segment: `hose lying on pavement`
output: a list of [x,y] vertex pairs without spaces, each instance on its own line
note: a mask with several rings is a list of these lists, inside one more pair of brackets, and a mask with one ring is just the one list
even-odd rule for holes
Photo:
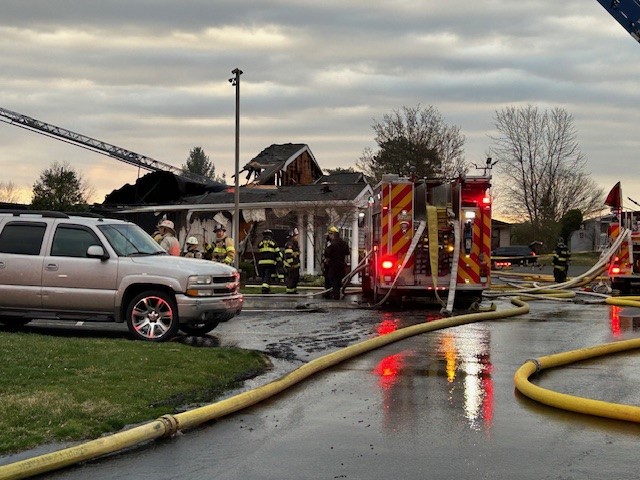
[[84,461],[120,451],[151,440],[174,435],[179,431],[189,429],[248,407],[273,396],[321,371],[362,354],[409,337],[437,330],[485,320],[505,318],[529,313],[529,305],[519,299],[515,298],[510,302],[517,307],[504,311],[492,311],[456,316],[403,328],[391,333],[363,341],[310,361],[295,370],[268,384],[203,407],[174,415],[165,415],[155,421],[75,446],[40,456],[20,461],[0,467],[0,479],[21,479],[63,468]]
[[545,369],[554,368],[575,362],[638,348],[640,347],[640,339],[614,342],[528,360],[517,370],[514,376],[514,382],[517,389],[526,396],[541,403],[558,408],[579,413],[632,422],[640,422],[640,407],[636,406],[606,402],[552,391],[533,384],[529,380],[530,376]]

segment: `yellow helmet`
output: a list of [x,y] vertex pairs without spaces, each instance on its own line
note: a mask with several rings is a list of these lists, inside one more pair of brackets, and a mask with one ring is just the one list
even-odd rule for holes
[[339,232],[338,228],[334,226],[330,226],[328,229],[328,233],[332,234],[339,233]]

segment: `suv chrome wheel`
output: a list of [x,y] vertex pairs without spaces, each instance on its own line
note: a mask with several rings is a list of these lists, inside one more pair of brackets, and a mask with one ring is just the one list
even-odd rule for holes
[[174,299],[166,293],[158,291],[151,291],[140,294],[133,298],[128,307],[126,315],[128,327],[132,335],[138,339],[157,342],[167,341],[173,337],[179,328],[177,313],[177,309]]

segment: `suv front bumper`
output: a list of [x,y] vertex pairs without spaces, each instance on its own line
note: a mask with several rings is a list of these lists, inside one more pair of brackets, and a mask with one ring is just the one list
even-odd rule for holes
[[224,297],[191,297],[184,295],[176,295],[176,299],[180,323],[191,323],[195,321],[206,321],[210,320],[225,321],[240,313],[245,299],[241,293],[236,295]]

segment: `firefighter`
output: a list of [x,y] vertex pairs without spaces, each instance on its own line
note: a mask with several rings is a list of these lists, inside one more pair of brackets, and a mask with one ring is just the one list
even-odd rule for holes
[[198,248],[199,243],[197,238],[194,236],[190,236],[186,241],[187,249],[182,256],[189,258],[195,258],[202,259],[203,255]]
[[552,262],[553,266],[554,279],[556,283],[562,283],[566,281],[567,277],[570,254],[567,246],[561,236],[558,240],[554,253]]
[[273,238],[273,233],[269,228],[263,231],[263,238],[258,245],[258,252],[259,258],[258,265],[259,273],[262,278],[261,293],[266,294],[271,293],[271,287],[270,287],[272,279],[276,274],[277,263],[280,256],[280,250],[277,244]]
[[341,299],[341,288],[346,266],[345,260],[349,253],[349,247],[345,241],[340,237],[338,228],[334,226],[330,226],[327,232],[328,234],[327,245],[324,251],[323,269],[325,280],[325,289],[332,292],[325,292],[325,298]]
[[174,224],[172,221],[164,219],[158,226],[159,231],[160,235],[160,240],[159,245],[164,249],[171,255],[176,256],[180,256],[180,246],[178,241],[174,234],[176,234]]
[[234,260],[235,254],[234,241],[226,235],[226,228],[221,224],[216,224],[214,231],[216,237],[213,249],[211,253],[213,262],[215,261],[229,265],[232,265]]
[[284,250],[284,269],[286,273],[286,294],[298,294],[297,287],[299,281],[300,269],[300,250],[298,241],[299,235],[298,229],[294,227],[288,234]]

